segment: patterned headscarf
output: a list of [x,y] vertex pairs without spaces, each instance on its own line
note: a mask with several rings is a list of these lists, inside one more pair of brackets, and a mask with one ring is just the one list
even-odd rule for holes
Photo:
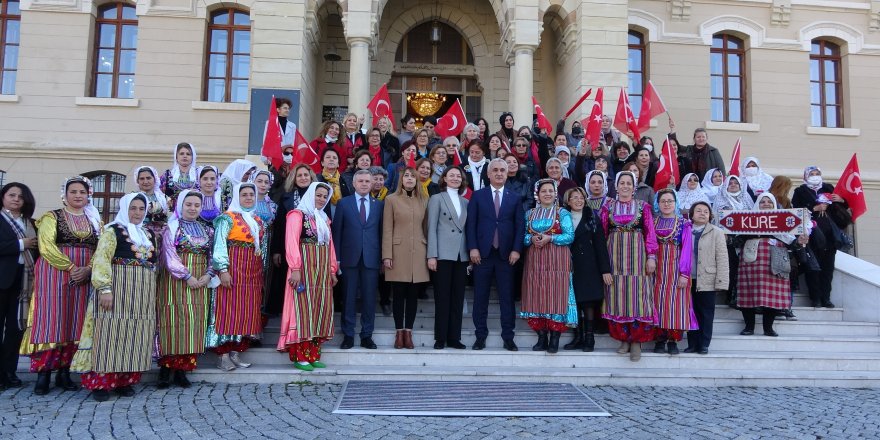
[[697,187],[691,191],[688,186],[688,179],[692,176],[696,177],[696,173],[688,173],[682,180],[677,195],[676,193],[677,206],[681,209],[689,209],[693,203],[700,201],[709,202],[709,200],[707,196],[700,186],[699,182],[697,182]]
[[818,171],[820,176],[823,174],[820,168],[816,166],[809,166],[804,169],[803,180],[807,187],[814,191],[818,191],[822,186],[822,181],[817,185],[813,185],[808,182],[808,179],[812,171]]
[[607,175],[605,172],[598,170],[591,170],[587,175],[585,183],[585,188],[587,191],[589,197],[593,197],[589,190],[589,183],[593,175],[598,175],[602,177],[603,187],[603,191],[600,197],[605,197],[608,193]]
[[61,197],[63,206],[67,206],[66,197],[66,192],[69,185],[75,182],[81,183],[85,185],[88,192],[87,203],[84,207],[84,212],[92,226],[96,236],[100,235],[101,223],[102,222],[100,214],[93,204],[93,196],[94,190],[91,180],[83,176],[73,176],[65,180],[61,187]]

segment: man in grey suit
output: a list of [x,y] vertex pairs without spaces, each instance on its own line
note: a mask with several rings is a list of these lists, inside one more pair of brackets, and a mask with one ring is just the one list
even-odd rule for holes
[[343,198],[338,202],[332,223],[332,230],[337,259],[342,272],[343,289],[345,294],[342,327],[344,338],[341,349],[352,349],[356,317],[356,302],[358,290],[361,294],[361,322],[360,343],[361,347],[372,349],[378,348],[372,339],[374,323],[379,270],[381,266],[381,238],[384,203],[370,196],[372,177],[368,170],[358,170],[353,177],[354,194]]
[[463,171],[457,167],[448,167],[439,178],[439,185],[441,192],[431,197],[428,204],[428,246],[427,250],[428,268],[436,272],[434,276],[435,310],[435,349],[442,349],[446,346],[458,349],[467,348],[460,341],[461,335],[464,295],[469,257],[466,246],[465,229],[468,201],[462,195],[465,191]]

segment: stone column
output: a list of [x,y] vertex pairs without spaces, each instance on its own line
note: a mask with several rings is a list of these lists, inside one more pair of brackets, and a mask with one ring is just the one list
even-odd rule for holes
[[358,115],[367,114],[366,106],[369,100],[370,70],[370,38],[356,37],[347,39],[350,53],[349,80],[349,88],[348,105],[349,111]]
[[512,77],[515,77],[516,85],[513,93],[514,101],[511,106],[515,121],[515,125],[514,129],[524,125],[531,126],[532,121],[533,107],[531,100],[533,93],[533,58],[536,47],[529,45],[519,45],[514,48],[515,58],[515,64],[512,69]]

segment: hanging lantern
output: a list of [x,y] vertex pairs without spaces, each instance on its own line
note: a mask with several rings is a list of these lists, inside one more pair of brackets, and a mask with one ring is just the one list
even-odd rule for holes
[[430,40],[432,44],[436,45],[440,43],[442,35],[441,31],[441,27],[439,22],[434,20],[431,27]]

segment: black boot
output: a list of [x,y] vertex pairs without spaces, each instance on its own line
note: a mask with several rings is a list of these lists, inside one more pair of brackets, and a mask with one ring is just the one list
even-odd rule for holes
[[569,343],[564,345],[563,348],[565,350],[575,350],[583,348],[583,341],[582,336],[584,325],[582,319],[579,323],[577,328],[573,329],[574,339]]
[[73,381],[70,376],[70,371],[69,367],[65,368],[59,369],[56,375],[56,381],[55,379],[56,386],[60,388],[64,391],[75,391],[79,390],[79,386],[75,383]]
[[170,385],[170,380],[172,371],[169,367],[161,366],[158,377],[157,388],[162,389],[168,388]]
[[666,352],[665,341],[657,341],[653,350],[654,353],[661,354],[665,354]]
[[592,325],[592,321],[586,321],[583,328],[582,343],[582,352],[590,352],[594,351],[595,345],[595,339]]
[[755,326],[756,318],[756,314],[755,309],[742,309],[741,312],[743,316],[744,320],[745,326],[744,330],[740,332],[740,335],[753,335]]
[[561,336],[561,332],[551,331],[549,338],[549,344],[547,350],[548,353],[557,353],[559,346],[559,341]]
[[548,332],[543,330],[541,331],[537,331],[538,337],[538,341],[532,348],[533,351],[546,351],[548,347]]
[[771,313],[765,313],[763,317],[763,321],[762,323],[765,336],[775,337],[779,334],[775,332],[772,327],[775,320],[775,314]]
[[37,379],[34,390],[34,395],[46,395],[49,391],[51,376],[51,371],[38,372]]
[[185,371],[181,370],[174,370],[174,383],[182,388],[187,388],[191,387],[191,382],[187,379]]

